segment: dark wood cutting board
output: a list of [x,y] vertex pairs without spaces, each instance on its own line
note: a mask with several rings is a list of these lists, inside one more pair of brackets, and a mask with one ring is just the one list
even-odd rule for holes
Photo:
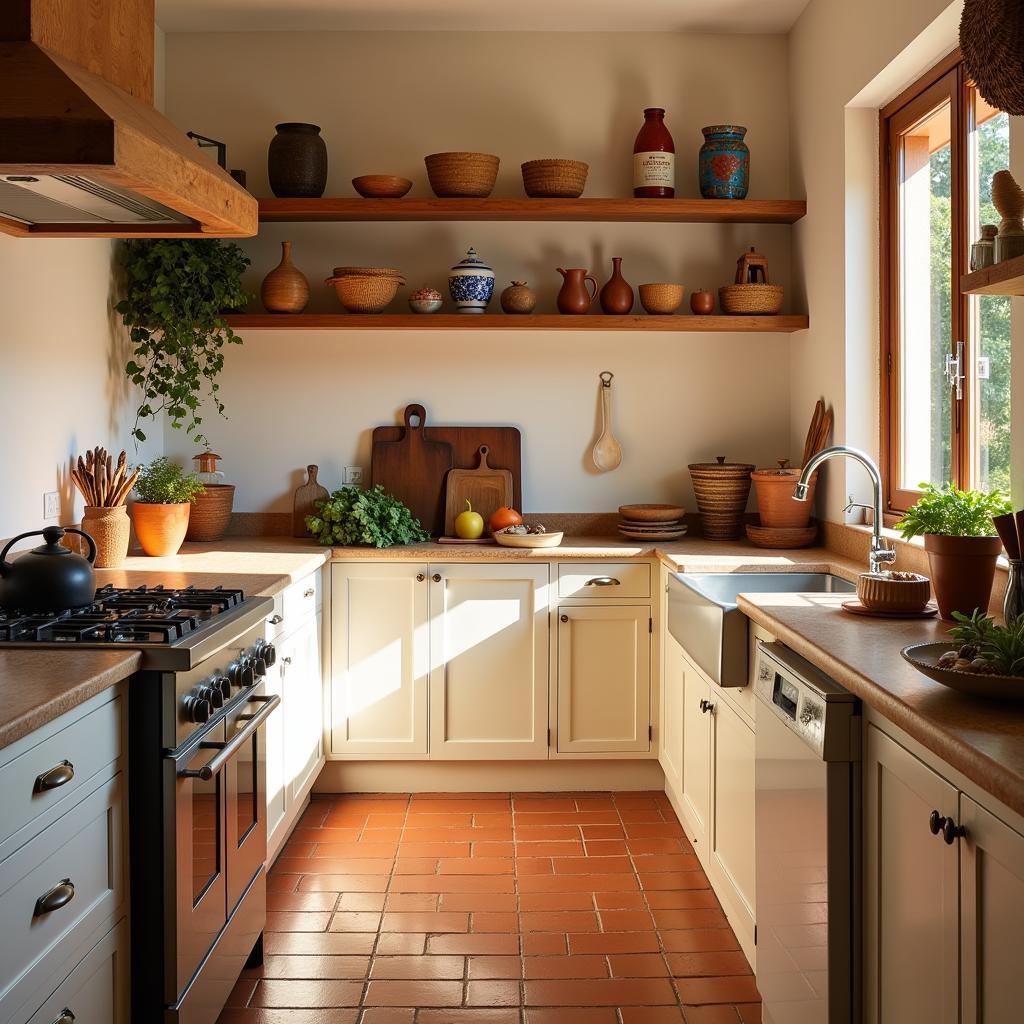
[[[512,475],[512,505],[518,510],[522,509],[521,433],[518,428],[509,426],[430,425],[426,430],[431,441],[447,443],[452,446],[453,456],[452,468],[472,469],[478,465],[478,452],[481,445],[489,447],[489,466],[509,470]],[[432,481],[426,481],[419,473],[418,484],[428,488],[435,497],[438,514],[432,525],[423,522],[434,536],[444,533],[445,474]],[[371,436],[374,450],[378,444],[399,441],[406,430],[403,426],[389,425],[375,428]],[[417,410],[424,411],[421,405],[411,405],[405,411],[406,421]],[[371,481],[383,483],[371,468]]]
[[433,536],[439,533],[444,525],[444,508],[441,490],[438,484],[454,465],[452,444],[435,439],[433,428],[426,427],[426,413],[423,406],[414,404],[405,409],[405,427],[395,428],[400,436],[393,440],[380,440],[374,430],[371,460],[371,483],[382,485],[386,491],[402,501]]

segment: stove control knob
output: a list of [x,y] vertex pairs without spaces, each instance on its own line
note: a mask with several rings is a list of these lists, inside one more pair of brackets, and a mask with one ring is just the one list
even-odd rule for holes
[[243,655],[239,660],[229,664],[227,671],[228,678],[231,686],[236,687],[248,687],[253,685],[255,677],[253,667],[249,660],[247,655]]
[[[267,670],[276,663],[276,649],[273,644],[265,640],[258,640],[252,649],[257,658],[262,661]],[[265,672],[257,674],[265,674]]]
[[217,674],[210,679],[209,684],[212,688],[220,692],[222,697],[225,701],[229,699],[231,695],[231,690],[230,681],[226,675]]
[[191,723],[202,724],[209,720],[213,712],[213,708],[210,701],[193,693],[184,697],[183,704],[186,717]]
[[248,655],[256,678],[261,678],[265,676],[267,672],[267,667],[260,644],[258,642],[253,648],[251,653]]
[[224,703],[224,696],[221,690],[217,687],[211,684],[205,684],[197,687],[194,692],[196,697],[208,701],[214,709],[218,709],[222,707]]

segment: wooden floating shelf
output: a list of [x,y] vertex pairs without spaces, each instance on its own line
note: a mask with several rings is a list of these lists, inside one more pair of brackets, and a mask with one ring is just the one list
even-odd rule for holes
[[1019,256],[983,269],[961,276],[961,290],[964,294],[1017,296],[1024,295],[1024,256]]
[[349,314],[254,314],[232,314],[225,319],[236,330],[406,330],[433,331],[437,330],[606,331],[706,332],[713,333],[791,333],[809,328],[809,317],[805,315],[749,316],[712,315],[708,316],[680,315],[665,316],[635,315],[596,315],[570,316],[547,314],[519,316],[496,314],[387,314],[371,315]]
[[523,221],[684,223],[791,224],[806,215],[806,200],[733,200],[600,198],[554,199],[510,198],[463,199],[418,198],[385,199],[341,198],[297,199],[260,198],[259,203],[259,220],[264,223],[309,222],[412,221]]

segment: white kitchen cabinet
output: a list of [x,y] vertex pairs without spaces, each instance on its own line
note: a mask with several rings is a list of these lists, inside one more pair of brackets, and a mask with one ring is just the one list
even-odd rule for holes
[[[267,810],[267,830],[269,846],[281,827],[287,812],[287,790],[285,764],[286,759],[284,717],[283,708],[279,707],[266,721],[265,732]],[[267,695],[283,696],[282,677],[283,663],[279,660],[267,670],[263,685]]]
[[430,565],[430,734],[429,755],[431,759],[544,759],[547,755],[549,626],[548,621],[548,565],[527,564],[477,564],[455,563]]
[[957,789],[876,727],[868,725],[864,757],[865,1021],[869,1024],[905,1024],[911,1020],[935,1024],[956,1024],[959,1018],[958,905],[958,849],[932,833],[929,824],[933,810],[941,816],[955,816],[958,810]]
[[711,812],[711,761],[713,717],[712,684],[685,656],[682,661],[683,739],[681,797],[682,823],[701,861],[706,864],[709,858],[707,842]]
[[332,566],[332,753],[344,756],[426,757],[428,751],[429,603],[428,567],[424,564],[336,564]]
[[281,643],[280,652],[285,761],[284,765],[288,800],[292,805],[302,799],[314,780],[321,762],[323,743],[323,689],[321,639],[322,619],[318,614]]
[[585,606],[562,605],[558,608],[557,651],[557,748],[560,753],[575,753],[645,751],[650,750],[651,612],[649,606],[593,605]]
[[682,648],[672,635],[665,632],[661,690],[659,760],[665,776],[667,792],[674,806],[679,806],[682,798],[684,743],[683,731],[684,727],[684,687],[685,661]]

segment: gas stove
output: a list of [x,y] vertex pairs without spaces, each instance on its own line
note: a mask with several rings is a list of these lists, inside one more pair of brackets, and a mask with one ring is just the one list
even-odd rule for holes
[[144,586],[128,589],[107,585],[97,590],[93,604],[80,608],[30,615],[0,611],[0,648],[63,648],[71,646],[88,649],[129,648],[143,651],[143,668],[160,671],[187,671],[214,654],[223,644],[266,618],[272,607],[271,598],[246,598],[241,590],[225,588]]

